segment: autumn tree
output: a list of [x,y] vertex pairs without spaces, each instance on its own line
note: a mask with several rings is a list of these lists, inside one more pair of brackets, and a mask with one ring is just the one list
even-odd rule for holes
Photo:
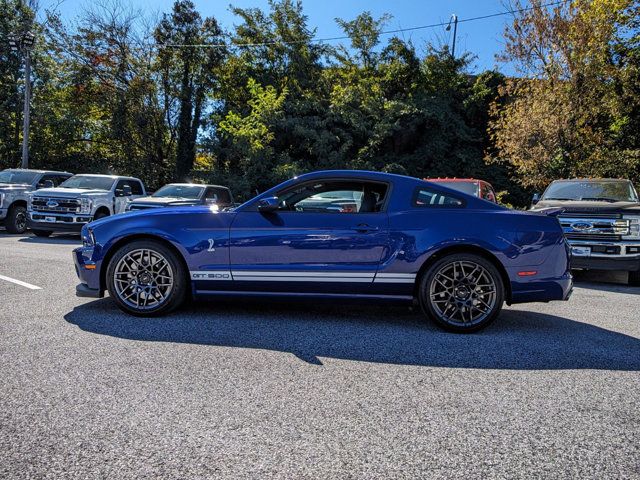
[[[532,0],[533,8],[519,12],[505,32],[506,44],[503,60],[515,63],[522,78],[510,79],[502,90],[502,104],[495,104],[492,112],[491,137],[496,147],[490,154],[489,161],[506,163],[515,169],[523,186],[542,187],[555,178],[578,176],[630,176],[637,180],[640,176],[640,143],[638,134],[640,105],[638,15],[640,3],[636,0],[573,0],[548,9],[541,0]],[[512,6],[514,10],[522,9],[523,5],[517,0]]]

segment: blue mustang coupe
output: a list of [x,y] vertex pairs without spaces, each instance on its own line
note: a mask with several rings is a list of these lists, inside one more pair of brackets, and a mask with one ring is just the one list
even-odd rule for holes
[[568,299],[572,289],[568,248],[557,218],[540,214],[514,211],[463,193],[411,177],[363,171],[321,171],[300,176],[280,184],[231,211],[219,211],[214,207],[179,207],[129,213],[94,221],[82,229],[83,246],[73,252],[80,283],[77,289],[78,296],[101,297],[107,289],[119,308],[134,315],[149,316],[165,313],[179,306],[187,296],[293,296],[336,300],[346,298],[418,302],[426,316],[450,331],[471,332],[486,326],[496,318],[504,304]]

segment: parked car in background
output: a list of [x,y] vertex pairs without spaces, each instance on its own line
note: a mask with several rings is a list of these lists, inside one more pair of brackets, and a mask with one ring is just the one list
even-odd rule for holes
[[[218,211],[205,207],[177,207],[136,212],[95,221],[82,229],[83,246],[73,251],[80,283],[77,288],[78,296],[101,297],[107,289],[113,301],[127,313],[143,316],[159,315],[178,307],[188,295],[204,296],[271,297],[292,295],[335,302],[347,298],[371,301],[419,302],[425,315],[447,330],[469,332],[485,327],[496,318],[504,304],[568,299],[573,284],[569,269],[569,248],[556,218],[545,215],[514,211],[419,179],[383,173],[356,171],[322,171],[302,175],[278,185],[231,211]],[[316,208],[323,199],[337,199],[357,199],[358,210]]]
[[534,194],[532,211],[539,211],[549,208],[561,208],[559,219],[572,250],[572,268],[581,269],[628,271],[630,284],[640,285],[640,201],[636,190],[631,181],[623,179],[574,179],[570,180],[558,180],[551,183],[542,195]]
[[72,173],[44,170],[18,169],[7,169],[0,172],[0,222],[4,223],[7,232],[15,234],[23,234],[27,229],[27,209],[29,193],[41,188],[55,187],[70,177]]
[[458,191],[495,203],[497,203],[497,197],[493,186],[487,181],[470,178],[427,178],[424,180],[439,184]]
[[128,204],[126,210],[131,211],[172,206],[207,205],[216,206],[221,210],[233,206],[233,199],[230,189],[224,186],[181,183],[174,183],[165,185],[150,196],[138,198]]
[[82,174],[73,176],[62,183],[56,188],[47,188],[39,190],[31,194],[28,203],[28,225],[37,236],[49,236],[53,232],[79,232],[84,224],[108,216],[124,212],[128,203],[133,199],[145,196],[145,188],[142,182],[138,178],[107,175]]

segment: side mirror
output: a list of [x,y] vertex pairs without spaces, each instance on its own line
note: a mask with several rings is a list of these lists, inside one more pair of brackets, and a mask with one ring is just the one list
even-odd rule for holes
[[534,193],[532,199],[532,205],[536,205],[540,200],[540,194],[538,193]]
[[54,184],[52,180],[48,179],[49,180],[45,180],[38,185],[37,187],[38,189],[43,188],[54,188]]
[[130,185],[124,185],[122,189],[122,196],[128,197],[132,195],[132,189]]
[[273,212],[279,209],[280,203],[278,197],[267,197],[260,200],[258,206],[258,210],[261,212]]

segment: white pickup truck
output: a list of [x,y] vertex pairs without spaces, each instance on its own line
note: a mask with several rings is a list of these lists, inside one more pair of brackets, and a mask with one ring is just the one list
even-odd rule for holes
[[142,181],[136,178],[106,175],[80,174],[72,177],[65,181],[56,188],[47,188],[38,190],[30,195],[28,206],[28,216],[27,223],[35,235],[45,237],[54,232],[79,232],[84,224],[103,217],[124,212],[128,203],[132,200],[147,195]]

